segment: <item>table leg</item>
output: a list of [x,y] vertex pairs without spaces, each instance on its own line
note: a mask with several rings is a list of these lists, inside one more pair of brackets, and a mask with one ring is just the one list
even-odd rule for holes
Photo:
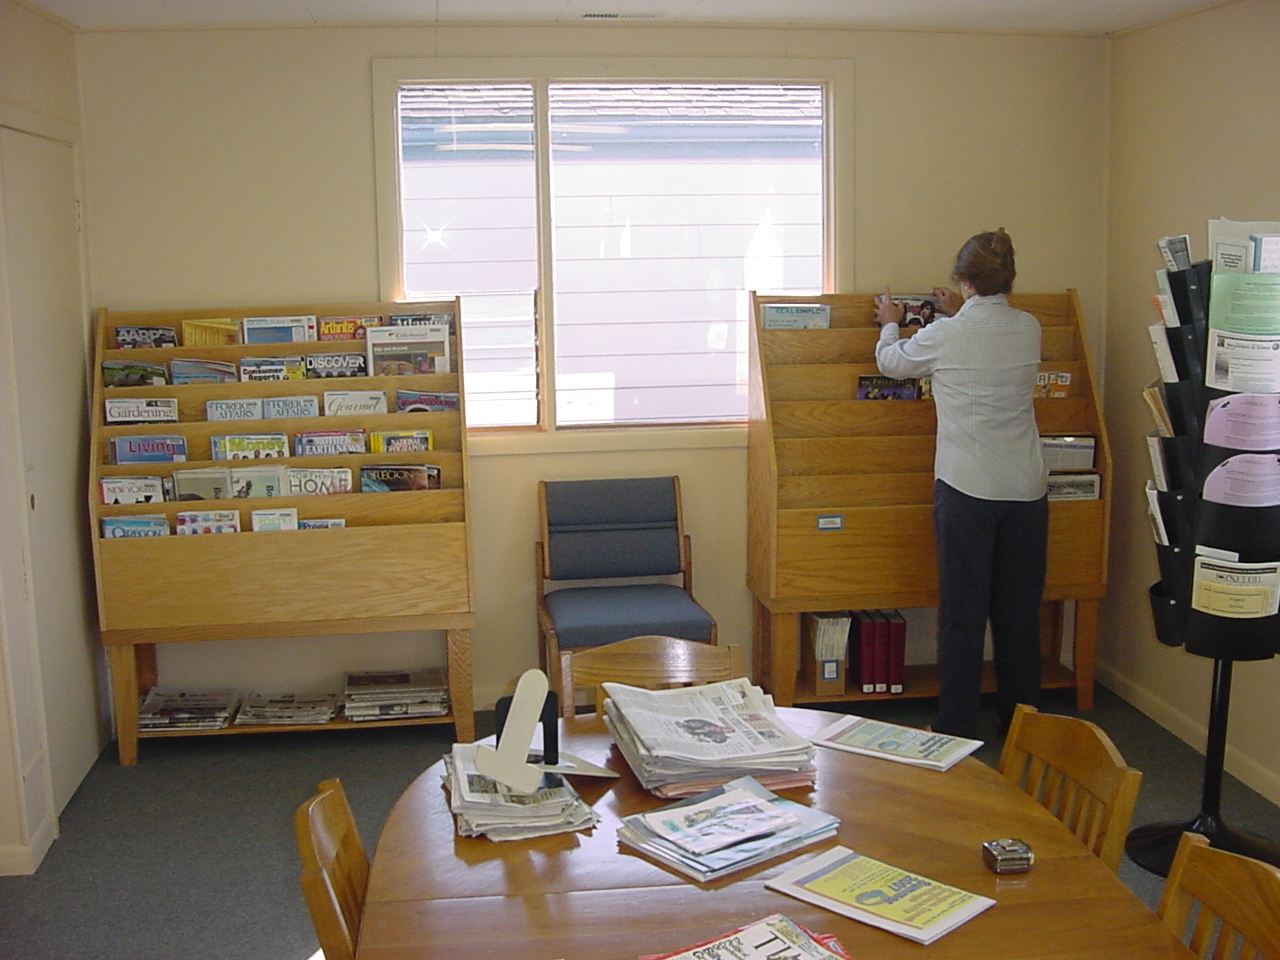
[[1097,599],[1082,599],[1076,601],[1073,653],[1073,665],[1076,683],[1076,705],[1079,710],[1091,710],[1094,705],[1095,664],[1100,603]]
[[455,735],[458,742],[469,743],[475,739],[475,719],[474,715],[472,665],[470,650],[470,632],[466,629],[446,630],[448,666],[448,679],[451,708],[454,717]]
[[137,765],[138,757],[139,682],[137,648],[131,644],[107,644],[106,649],[108,654],[119,762],[123,766]]

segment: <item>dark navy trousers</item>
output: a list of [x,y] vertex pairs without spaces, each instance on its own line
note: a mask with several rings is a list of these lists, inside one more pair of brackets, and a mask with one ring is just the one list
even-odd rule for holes
[[990,622],[997,687],[997,710],[1006,724],[1017,703],[1040,705],[1041,674],[1039,612],[1045,581],[1048,528],[1048,497],[1032,501],[986,500],[969,496],[937,479],[934,490],[934,523],[937,546],[940,589],[937,644],[940,685],[939,711],[933,725],[934,731],[972,738],[976,736],[986,628]]

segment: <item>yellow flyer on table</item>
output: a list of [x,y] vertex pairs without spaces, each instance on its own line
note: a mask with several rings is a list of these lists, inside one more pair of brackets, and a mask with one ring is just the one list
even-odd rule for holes
[[837,846],[766,883],[767,887],[924,944],[928,944],[994,904],[994,900],[953,887],[861,855],[847,848]]

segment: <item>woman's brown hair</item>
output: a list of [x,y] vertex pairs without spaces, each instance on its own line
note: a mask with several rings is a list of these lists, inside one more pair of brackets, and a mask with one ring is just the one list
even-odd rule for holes
[[1011,292],[1016,273],[1012,240],[1002,227],[995,231],[981,233],[972,237],[965,243],[957,254],[953,274],[955,280],[968,282],[981,297]]

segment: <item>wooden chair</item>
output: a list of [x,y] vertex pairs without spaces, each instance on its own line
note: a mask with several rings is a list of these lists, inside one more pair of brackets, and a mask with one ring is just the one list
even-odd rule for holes
[[[538,597],[537,602],[540,663],[553,689],[561,691],[562,651],[597,646],[643,635],[666,635],[715,644],[717,636],[715,620],[692,596],[691,538],[683,531],[679,478],[674,476],[538,482],[541,538],[536,547]],[[547,590],[547,581],[564,585]]]
[[715,682],[743,676],[740,651],[736,645],[718,646],[671,637],[650,635],[636,637],[603,646],[588,648],[565,655],[563,663],[563,684],[568,697],[562,697],[562,711],[565,717],[574,715],[573,693],[576,688],[593,687],[597,713],[603,712],[604,682],[617,682],[650,689],[658,689]]
[[1114,871],[1118,870],[1141,779],[1141,772],[1128,766],[1108,736],[1098,725],[1081,719],[1040,713],[1033,707],[1020,703],[1014,712],[998,767],[1003,776],[1041,803]]
[[301,886],[325,960],[354,960],[368,881],[369,863],[341,783],[336,778],[320,782],[319,793],[302,804],[295,813],[295,831],[302,867]]
[[1242,960],[1277,960],[1280,956],[1280,869],[1252,858],[1212,847],[1202,834],[1184,832],[1173,860],[1157,911],[1168,927],[1200,958],[1238,958]]

